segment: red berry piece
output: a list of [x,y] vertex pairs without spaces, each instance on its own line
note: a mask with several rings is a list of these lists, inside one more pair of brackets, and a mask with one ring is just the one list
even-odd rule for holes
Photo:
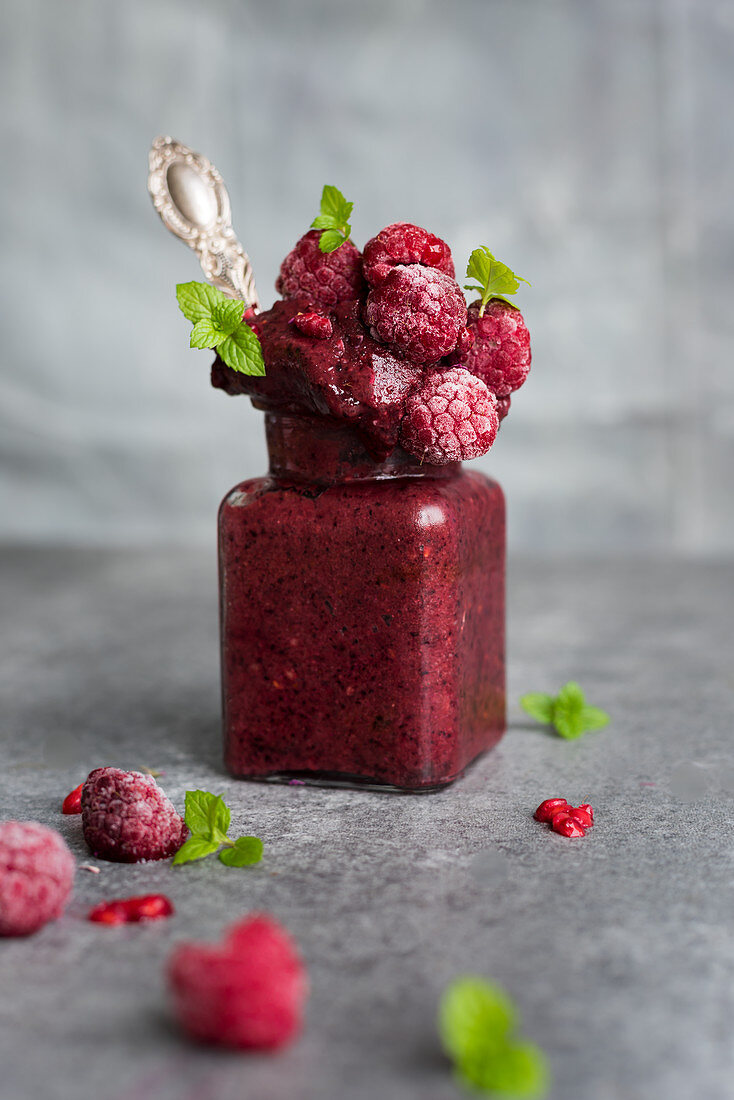
[[467,326],[475,335],[475,342],[468,351],[458,356],[452,356],[452,360],[482,379],[491,391],[499,397],[503,397],[518,389],[524,383],[530,370],[531,360],[530,335],[519,310],[500,299],[493,299],[488,303],[483,316],[479,316],[480,302],[475,302],[468,309]]
[[421,227],[408,223],[395,223],[383,229],[365,245],[363,252],[364,275],[371,286],[378,286],[396,265],[418,264],[441,271],[454,279],[455,271],[449,247],[444,241]]
[[69,793],[64,800],[62,804],[62,814],[68,815],[81,814],[81,795],[83,784],[81,784]]
[[18,936],[30,934],[61,915],[71,893],[75,869],[75,861],[63,838],[55,831],[33,822],[6,821],[0,825],[0,936]]
[[577,809],[585,812],[591,818],[591,822],[593,825],[594,815],[593,807],[589,804],[581,804]]
[[85,841],[95,856],[117,862],[133,862],[162,859],[172,856],[182,845],[188,834],[184,821],[152,777],[138,772],[126,772],[116,768],[106,767],[92,771],[82,788],[82,824]]
[[554,831],[567,837],[581,837],[585,836],[585,828],[576,821],[569,810],[561,810],[554,815],[551,822],[551,826]]
[[305,335],[317,339],[327,339],[332,336],[333,328],[332,323],[330,319],[322,314],[314,312],[302,312],[297,314],[292,318],[291,323],[300,331]]
[[386,344],[397,353],[416,364],[432,364],[452,352],[466,324],[466,302],[458,285],[449,275],[437,270],[415,264],[393,268],[382,282],[370,291],[365,307],[364,316],[373,338]]
[[274,1050],[292,1041],[300,1031],[303,1006],[308,988],[306,971],[291,938],[275,920],[266,915],[256,914],[233,926],[221,946],[187,942],[176,948],[169,959],[168,976],[176,1016],[185,1032],[198,1041],[242,1049]]
[[401,425],[401,442],[405,450],[424,461],[438,465],[477,457],[487,452],[495,439],[499,422],[496,411],[496,400],[479,379],[458,367],[443,372],[432,374],[418,392],[409,396],[406,403],[406,412]]
[[143,922],[166,918],[174,914],[174,907],[166,895],[154,894],[115,900],[99,904],[88,913],[87,919],[93,922],[114,925]]
[[350,300],[361,297],[365,287],[360,253],[350,240],[331,253],[322,253],[319,247],[321,231],[312,229],[302,237],[284,260],[276,284],[276,289],[285,299],[302,298],[315,307],[330,308],[342,301]]
[[557,797],[544,800],[536,810],[534,816],[537,821],[542,822],[550,822],[555,814],[562,810],[567,810],[569,805],[566,799]]
[[593,812],[589,813],[585,807],[576,807],[578,808],[569,807],[569,811],[574,821],[585,829],[591,828],[594,824],[593,817]]

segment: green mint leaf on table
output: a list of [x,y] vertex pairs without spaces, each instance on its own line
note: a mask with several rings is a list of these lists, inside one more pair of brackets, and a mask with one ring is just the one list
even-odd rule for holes
[[544,724],[552,724],[553,720],[554,702],[553,696],[543,693],[529,693],[522,696],[520,702],[522,707],[531,717]]
[[515,1043],[509,1042],[502,1044],[494,1050],[486,1052],[483,1057],[472,1057],[457,1065],[456,1074],[459,1082],[472,1090],[498,1096],[530,1099],[543,1097],[549,1088],[550,1076],[546,1059],[541,1050],[531,1042],[521,1041]]
[[466,270],[466,276],[471,279],[475,279],[476,283],[465,285],[465,289],[478,293],[481,299],[480,316],[483,316],[487,304],[491,298],[499,298],[511,305],[515,305],[507,295],[514,295],[520,288],[520,282],[531,285],[527,280],[515,274],[507,265],[496,259],[486,246],[482,246],[472,251]]
[[457,979],[444,991],[439,1010],[439,1031],[444,1049],[454,1062],[457,1080],[471,1090],[485,1093],[529,1098],[542,1096],[548,1087],[549,1077],[546,1061],[541,1051],[532,1044],[515,1037],[520,1018],[511,1000],[501,988],[480,978],[466,976]]
[[322,252],[327,253],[334,251],[349,239],[351,232],[349,221],[354,204],[347,201],[338,188],[326,184],[323,189],[320,206],[320,213],[311,224],[311,228],[323,231],[319,239],[319,247]]
[[247,866],[257,863],[261,860],[263,851],[263,843],[259,838],[246,836],[238,839],[233,846],[223,849],[219,854],[219,858],[225,865],[238,867]]
[[191,835],[174,857],[173,864],[181,864],[203,858],[218,851],[224,845],[224,850],[220,852],[220,861],[229,866],[240,867],[252,865],[262,860],[263,844],[259,838],[248,836],[233,840],[227,835],[232,815],[223,798],[206,791],[186,791],[185,806],[185,821]]
[[255,333],[243,320],[244,304],[241,300],[233,300],[214,287],[202,282],[190,282],[176,286],[177,301],[184,316],[193,323],[190,345],[193,349],[216,348],[221,359],[231,369],[250,376],[265,376],[265,368],[261,345]]
[[215,852],[220,847],[220,842],[200,835],[191,835],[174,856],[173,863],[175,865],[197,860]]
[[569,682],[561,688],[556,697],[540,693],[530,693],[521,697],[520,704],[529,715],[541,723],[553,726],[563,739],[576,740],[585,733],[601,729],[609,723],[609,714],[597,707],[587,705],[583,691],[577,683]]

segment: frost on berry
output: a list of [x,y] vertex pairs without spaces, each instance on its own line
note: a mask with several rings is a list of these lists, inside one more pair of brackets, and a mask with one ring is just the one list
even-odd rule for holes
[[496,408],[496,399],[480,380],[461,368],[453,368],[447,371],[430,375],[420,390],[407,398],[406,413],[401,425],[401,442],[405,450],[424,461],[437,465],[479,457],[488,451],[495,439],[499,423]]
[[450,362],[459,364],[483,380],[488,387],[498,398],[507,396],[523,384],[530,370],[531,358],[530,336],[521,313],[517,308],[499,299],[492,299],[487,305],[483,316],[479,316],[480,302],[475,302],[468,308],[467,327],[475,336],[472,346],[451,356]]
[[30,934],[61,915],[71,892],[75,870],[75,861],[62,837],[53,830],[33,822],[6,821],[0,825],[0,936],[17,936]]
[[408,223],[395,223],[384,228],[374,237],[368,241],[363,250],[363,264],[365,277],[371,286],[380,285],[395,266],[417,264],[441,271],[454,279],[455,271],[449,247],[444,241],[421,227]]
[[117,862],[133,862],[162,859],[174,855],[186,839],[188,832],[183,820],[152,776],[136,772],[126,772],[116,768],[106,767],[93,770],[82,787],[82,824],[85,841],[95,856]]
[[459,285],[449,276],[439,271],[414,264],[394,268],[381,283],[370,291],[365,307],[365,319],[373,337],[416,364],[434,364],[453,350],[466,323],[466,303]]
[[274,919],[264,914],[254,914],[231,928],[222,944],[185,943],[178,946],[169,958],[168,975],[175,1013],[183,1030],[198,1041],[242,1049],[274,1050],[292,1041],[300,1031],[303,1007],[308,991],[307,974],[292,939]]
[[331,253],[322,253],[319,247],[320,230],[311,230],[302,237],[283,261],[276,283],[276,290],[286,299],[302,299],[315,308],[332,308],[340,302],[358,298],[364,291],[361,256],[356,247],[349,240]]

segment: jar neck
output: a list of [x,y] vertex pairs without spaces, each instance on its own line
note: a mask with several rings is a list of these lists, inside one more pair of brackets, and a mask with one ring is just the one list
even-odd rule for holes
[[455,475],[460,469],[460,462],[442,466],[424,464],[398,447],[384,460],[377,460],[368,451],[354,429],[319,416],[303,416],[290,413],[266,412],[265,421],[271,476],[325,483],[359,480],[377,480],[401,478],[447,478]]

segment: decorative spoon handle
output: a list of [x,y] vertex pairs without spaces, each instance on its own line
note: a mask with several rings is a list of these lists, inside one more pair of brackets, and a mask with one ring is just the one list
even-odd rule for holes
[[257,309],[259,305],[252,268],[248,257],[232,228],[230,199],[221,175],[209,160],[168,136],[158,136],[153,143],[149,155],[148,189],[156,209],[166,227],[197,253],[203,270],[209,281],[229,297],[243,299],[247,306]]

